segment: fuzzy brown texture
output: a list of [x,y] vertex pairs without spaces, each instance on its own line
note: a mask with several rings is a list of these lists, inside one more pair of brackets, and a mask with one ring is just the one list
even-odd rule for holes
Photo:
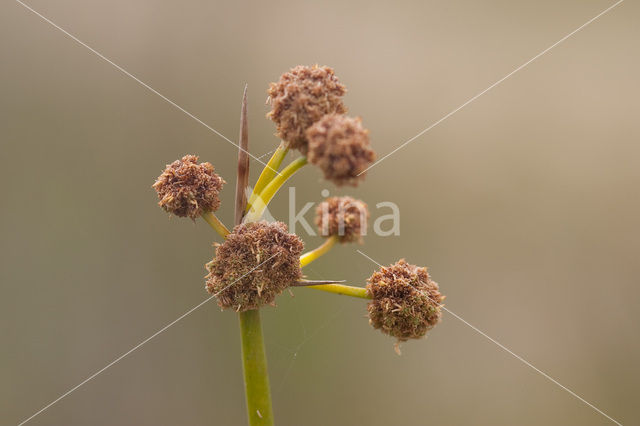
[[366,288],[368,295],[373,299],[368,305],[370,324],[375,328],[402,341],[423,336],[441,320],[441,310],[444,297],[439,291],[438,284],[431,280],[426,268],[409,264],[402,258],[396,263],[388,267],[383,267],[369,278]]
[[262,222],[239,224],[227,237],[224,243],[217,246],[215,258],[206,265],[209,272],[206,283],[206,289],[213,294],[217,294],[219,307],[233,309],[240,312],[258,308],[268,304],[273,305],[276,296],[299,280],[302,276],[299,258],[304,245],[298,236],[288,233],[286,225],[281,222],[268,223]]
[[328,198],[317,206],[315,222],[321,235],[324,236],[329,236],[338,235],[340,243],[358,242],[362,243],[362,236],[366,231],[369,213],[366,203],[348,196],[342,197],[332,197]]
[[341,99],[346,92],[345,86],[339,82],[331,67],[305,66],[300,65],[283,74],[277,83],[271,83],[268,92],[272,109],[267,115],[277,126],[277,135],[288,144],[290,148],[299,150],[302,154],[306,155],[308,147],[305,131],[313,124],[329,113],[345,113],[347,110]]
[[226,181],[214,172],[214,167],[208,162],[197,164],[198,157],[194,155],[186,155],[181,159],[167,165],[165,170],[157,179],[153,186],[157,193],[160,200],[158,204],[166,211],[180,217],[189,217],[194,219],[204,212],[209,211],[216,211],[220,205],[219,193]]
[[322,170],[326,179],[333,181],[337,186],[348,185],[357,186],[359,180],[363,179],[366,173],[362,173],[375,161],[376,155],[370,146],[368,130],[363,127],[360,118],[353,118],[337,114],[330,114],[325,116],[308,129],[306,134],[309,142],[308,160]]

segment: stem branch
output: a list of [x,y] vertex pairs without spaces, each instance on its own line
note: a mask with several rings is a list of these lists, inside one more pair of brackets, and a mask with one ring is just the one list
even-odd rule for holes
[[372,299],[367,293],[366,288],[361,287],[357,287],[340,284],[327,284],[325,285],[318,285],[306,286],[303,288],[307,288],[319,290],[337,294],[366,299]]
[[218,218],[212,211],[202,212],[201,217],[221,236],[225,239],[230,232],[222,222]]
[[326,253],[333,247],[338,240],[338,235],[332,235],[325,240],[323,244],[316,248],[304,254],[300,257],[300,262],[302,268]]
[[255,222],[260,219],[270,201],[277,192],[284,184],[288,179],[307,163],[306,157],[300,157],[289,164],[276,176],[272,179],[262,191],[256,196],[253,204],[245,217],[245,222]]
[[267,164],[263,169],[256,183],[247,205],[246,209],[247,213],[260,193],[276,175],[279,168],[289,150],[287,147],[285,142],[282,141],[272,156]]

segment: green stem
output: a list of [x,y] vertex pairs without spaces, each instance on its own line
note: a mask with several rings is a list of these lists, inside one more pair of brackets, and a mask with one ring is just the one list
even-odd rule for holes
[[272,156],[267,164],[263,169],[256,183],[250,198],[247,204],[246,209],[247,213],[250,210],[253,203],[259,194],[278,173],[277,171],[282,163],[289,150],[284,141],[282,141]]
[[257,196],[253,204],[245,217],[245,222],[255,222],[260,219],[270,201],[277,192],[284,184],[288,179],[307,163],[306,157],[300,157],[288,165],[276,176],[269,183]]
[[[242,354],[246,401],[248,413],[249,426],[273,426],[273,416],[266,358],[259,310],[238,313],[239,317],[242,346]],[[247,200],[246,194],[249,172],[249,155],[248,150],[249,146],[247,112],[247,87],[245,86],[241,110],[240,130],[237,175],[234,224],[238,226],[242,222]]]
[[225,238],[230,232],[226,227],[217,217],[214,213],[210,211],[206,211],[201,214],[203,218],[219,235]]
[[249,426],[269,426],[274,425],[272,409],[266,356],[264,346],[260,314],[259,310],[250,310],[239,313],[242,344],[242,352],[245,389],[249,422]]
[[302,268],[326,253],[335,245],[338,240],[338,235],[332,235],[325,240],[323,244],[316,248],[304,254],[300,257],[300,262]]
[[313,289],[329,292],[336,294],[345,295],[358,298],[371,299],[371,298],[367,293],[366,288],[361,287],[357,287],[339,284],[325,284],[323,285],[317,285],[307,286],[303,287]]

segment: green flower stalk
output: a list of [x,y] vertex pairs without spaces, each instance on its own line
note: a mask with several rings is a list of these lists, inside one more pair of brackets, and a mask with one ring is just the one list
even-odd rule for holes
[[304,254],[300,257],[300,263],[301,267],[306,266],[326,253],[339,241],[339,237],[337,235],[333,235],[326,239],[325,242],[315,249],[308,252]]
[[281,142],[281,143],[276,150],[263,170],[258,179],[246,207],[246,213],[250,210],[257,197],[278,173],[277,171],[285,158],[289,150],[285,142]]
[[257,195],[250,209],[245,216],[245,221],[250,222],[254,222],[260,220],[266,208],[271,200],[288,179],[307,163],[306,157],[300,157],[287,166],[267,184],[265,188]]
[[305,288],[309,288],[336,294],[340,295],[344,295],[359,298],[368,299],[372,298],[368,294],[365,288],[351,286],[340,284],[324,284],[322,285],[315,285],[305,286]]
[[214,213],[210,211],[205,212],[201,213],[202,218],[221,236],[225,239],[230,232],[226,227],[217,217]]

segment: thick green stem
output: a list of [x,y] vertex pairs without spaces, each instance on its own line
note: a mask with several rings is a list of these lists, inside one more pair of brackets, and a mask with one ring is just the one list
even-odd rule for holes
[[265,426],[274,425],[271,401],[269,381],[260,314],[259,310],[249,310],[239,314],[242,344],[242,351],[244,378],[249,424],[251,426]]
[[[259,310],[242,312],[239,315],[242,346],[242,354],[245,388],[249,426],[273,426],[273,417],[266,358]],[[245,192],[248,182],[249,170],[247,104],[247,90],[246,85],[241,110],[240,132],[237,175],[234,225],[239,225],[242,221],[247,201]]]

